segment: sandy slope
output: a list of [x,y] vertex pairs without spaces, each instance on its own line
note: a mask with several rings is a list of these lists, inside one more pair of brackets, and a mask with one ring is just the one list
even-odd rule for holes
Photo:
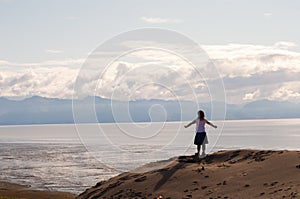
[[210,155],[198,162],[194,161],[192,156],[183,156],[178,158],[169,165],[161,169],[149,172],[137,174],[135,173],[124,173],[108,180],[99,183],[78,196],[77,199],[116,198],[214,198],[300,198],[300,151],[269,151],[247,150],[236,150],[232,151],[221,151]]
[[34,190],[28,189],[30,188],[26,186],[13,183],[6,182],[0,181],[0,199],[72,199],[76,196],[75,195],[68,193],[63,192],[47,191]]

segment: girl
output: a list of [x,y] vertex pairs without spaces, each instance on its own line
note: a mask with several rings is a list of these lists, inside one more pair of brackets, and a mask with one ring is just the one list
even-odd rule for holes
[[[199,110],[198,113],[198,118],[194,120],[188,124],[183,127],[187,128],[191,125],[196,123],[196,133],[194,141],[194,144],[197,145],[197,150],[196,157],[201,157],[205,157],[205,151],[206,147],[205,144],[209,143],[208,142],[205,130],[205,124],[207,124],[215,128],[217,128],[217,126],[208,121],[205,117],[204,111],[203,110]],[[202,155],[200,156],[200,147],[202,144]]]

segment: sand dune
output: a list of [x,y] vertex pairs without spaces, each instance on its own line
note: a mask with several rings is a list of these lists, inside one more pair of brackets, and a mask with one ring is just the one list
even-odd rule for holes
[[180,156],[162,169],[152,171],[143,173],[124,173],[117,176],[106,181],[101,182],[79,195],[76,199],[117,198],[179,198],[271,198],[300,198],[300,151],[269,151],[247,150],[236,150],[232,151],[221,151],[207,156],[206,158],[199,161],[194,161],[194,156]]

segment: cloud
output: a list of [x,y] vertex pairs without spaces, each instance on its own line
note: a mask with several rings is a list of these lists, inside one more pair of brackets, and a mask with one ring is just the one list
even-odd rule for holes
[[[234,44],[220,45],[204,45],[203,48],[214,62],[223,78],[226,90],[228,101],[234,103],[242,103],[241,99],[245,99],[250,100],[253,92],[260,89],[259,95],[254,95],[252,100],[259,99],[271,99],[282,100],[281,99],[295,101],[295,94],[300,92],[300,87],[296,86],[300,80],[300,53],[292,50],[298,44],[291,42],[281,41],[271,45]],[[294,92],[282,92],[287,85],[289,85],[289,90]],[[283,88],[279,91],[277,88]],[[245,96],[245,93],[250,95]]]
[[[205,87],[203,80],[197,79],[191,79],[190,77],[192,73],[192,68],[177,68],[170,65],[163,64],[160,62],[145,62],[144,60],[138,63],[123,62],[116,62],[107,69],[101,78],[101,84],[97,86],[96,93],[102,97],[126,100],[129,98],[134,100],[137,99],[162,99],[167,100],[179,98],[180,99],[196,99],[193,95],[194,89],[201,89]],[[159,55],[163,56],[163,52]],[[128,59],[132,59],[132,55],[131,57]]]
[[78,70],[66,68],[67,67],[45,68],[39,67],[41,68],[29,68],[11,71],[9,70],[1,70],[0,75],[0,96],[16,96],[20,97],[27,96],[37,95],[45,97],[70,98],[72,97],[73,89],[73,83],[77,74]]
[[290,82],[282,84],[279,88],[272,90],[270,94],[267,98],[271,100],[286,101],[284,100],[292,101],[298,103],[300,102],[300,81],[293,81],[295,82]]
[[0,66],[3,65],[1,66],[6,65],[10,65],[10,62],[9,62],[5,60],[0,60]]
[[84,59],[63,59],[61,60],[47,60],[42,62],[24,63],[11,62],[4,60],[0,60],[0,96],[5,96],[24,97],[28,96],[37,95],[45,97],[66,98],[71,98],[73,93],[73,86],[78,73],[79,68],[84,61]]
[[[202,46],[216,64],[225,85],[227,97],[229,103],[243,103],[244,100],[252,101],[252,100],[269,98],[279,87],[290,82],[298,82],[300,74],[300,53],[294,51],[289,48],[297,45],[295,43],[282,41],[268,46],[261,45],[239,44],[217,45]],[[216,93],[221,92],[219,87],[215,86],[220,79],[216,73],[211,76],[199,76],[187,62],[176,55],[162,49],[150,49],[144,48],[126,55],[127,59],[118,67],[117,65],[111,68],[107,72],[107,81],[100,90],[98,94],[108,98],[112,92],[119,88],[120,95],[127,93],[123,96],[132,96],[133,92],[140,82],[146,81],[151,82],[156,82],[167,87],[181,99],[192,99],[195,91],[201,100],[210,100],[210,97],[202,97],[208,95],[206,81],[210,87],[210,92]],[[173,95],[161,95],[165,88],[157,86],[155,90],[146,87],[136,96],[139,98],[149,98],[174,99]],[[122,45],[129,46],[142,46],[135,43],[141,42],[147,46],[153,46],[153,41],[128,41]],[[300,92],[300,88],[294,88],[283,99],[294,101],[296,93]],[[200,72],[204,74],[209,74],[204,67]],[[105,92],[104,85],[111,88]],[[141,69],[141,67],[147,67],[152,70]],[[170,68],[164,70],[165,65]],[[118,72],[121,67],[123,72]],[[277,100],[281,100],[278,96]]]
[[281,88],[275,92],[273,94],[270,98],[270,99],[283,100],[288,100],[292,97],[293,98],[295,98],[299,100],[300,98],[300,93],[298,92],[293,91],[285,88],[283,87]]
[[300,72],[300,53],[291,50],[287,47],[296,46],[296,44],[291,42],[278,42],[273,45],[269,46],[258,45],[242,44],[214,45],[206,45],[202,46],[203,48],[208,54],[218,67],[220,73],[226,76],[248,76],[252,74],[281,70],[283,69],[288,70],[291,72]]
[[280,84],[287,82],[295,81],[299,80],[300,74],[300,72],[293,72],[283,69],[279,70],[273,71],[265,71],[257,73],[246,75],[248,76],[236,76],[232,77],[228,76],[223,77],[223,80],[225,85],[227,89],[234,89],[238,87],[238,88],[245,87],[252,88],[250,87],[265,86],[271,84],[273,85]]
[[175,19],[168,18],[152,17],[141,17],[141,20],[147,23],[157,24],[166,23],[181,23],[182,21],[183,20]]
[[257,98],[260,94],[260,90],[258,88],[257,90],[251,93],[246,93],[243,99],[244,100],[252,100]]
[[273,46],[277,48],[284,49],[288,49],[293,47],[297,47],[297,44],[296,44],[292,42],[291,42],[279,41],[281,42],[276,42]]
[[[117,53],[109,52],[97,54],[89,64],[96,65],[95,70],[87,71],[80,77],[79,81],[82,85],[82,91],[89,95],[96,95],[109,98],[113,97],[121,99],[148,99],[155,98],[169,100],[178,98],[185,100],[196,100],[196,98],[206,101],[210,100],[207,83],[211,92],[219,93],[216,82],[220,81],[219,76],[215,74],[202,76],[195,72],[194,68],[180,56],[162,49],[141,49],[125,55],[110,65],[102,76],[99,75],[98,57],[109,56],[114,57]],[[225,85],[228,103],[242,103],[246,100],[250,101],[260,99],[299,101],[300,85],[300,53],[292,49],[298,45],[292,42],[281,41],[271,45],[232,44],[224,45],[206,45],[202,46],[218,69]],[[79,67],[84,63],[84,59],[66,59],[62,60],[49,60],[37,63],[15,63],[0,59],[0,96],[15,96],[38,95],[49,97],[70,98],[72,95],[74,82],[78,74]],[[209,74],[209,66],[201,67],[201,73]],[[147,46],[152,46],[151,41],[142,41]],[[135,46],[134,41],[121,44]],[[100,77],[102,82],[97,83]],[[193,53],[192,49],[189,53]]]
[[45,52],[47,53],[54,54],[58,54],[63,52],[60,50],[46,49]]

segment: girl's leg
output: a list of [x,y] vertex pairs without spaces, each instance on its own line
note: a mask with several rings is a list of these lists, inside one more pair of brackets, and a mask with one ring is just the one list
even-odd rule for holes
[[202,144],[202,153],[204,156],[206,148],[206,144]]
[[197,153],[200,154],[200,146],[202,145],[197,145]]

